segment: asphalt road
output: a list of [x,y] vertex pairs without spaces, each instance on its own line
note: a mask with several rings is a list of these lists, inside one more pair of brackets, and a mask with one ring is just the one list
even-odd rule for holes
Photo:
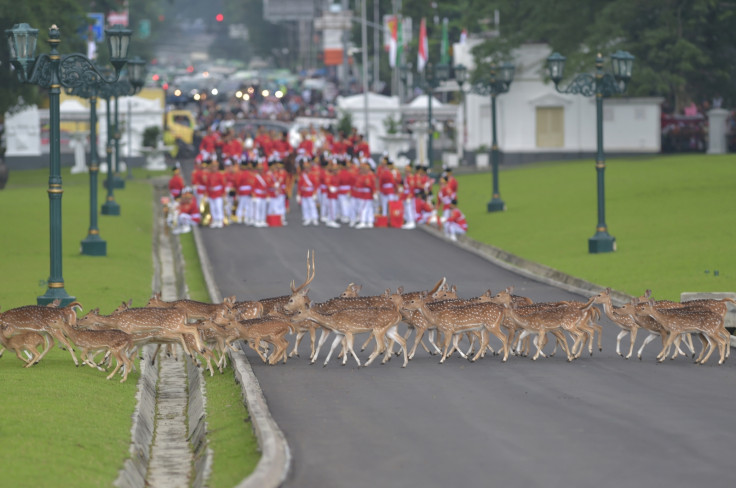
[[[335,359],[326,367],[308,364],[309,341],[302,342],[301,357],[277,366],[264,366],[255,353],[247,352],[275,419],[287,437],[294,459],[286,487],[408,487],[483,486],[540,487],[731,486],[736,461],[736,356],[719,368],[713,358],[703,367],[683,358],[656,365],[657,342],[650,343],[642,361],[622,359],[615,354],[616,327],[604,318],[603,352],[567,363],[562,355],[536,361],[512,356],[507,364],[492,356],[471,364],[455,355],[443,365],[420,349],[404,370],[396,357],[387,364],[360,368],[352,361],[343,367]],[[321,302],[340,293],[350,281],[364,285],[362,295],[377,294],[387,288],[426,289],[445,275],[464,298],[514,285],[515,292],[539,301],[582,298],[572,294],[516,275],[421,231],[303,228],[294,214],[288,228],[264,229],[236,226],[202,232],[222,296],[235,295],[241,300],[288,294],[291,279],[301,284],[305,277],[307,248],[316,250],[316,277],[310,288],[310,298]],[[368,352],[358,354],[363,362]]]

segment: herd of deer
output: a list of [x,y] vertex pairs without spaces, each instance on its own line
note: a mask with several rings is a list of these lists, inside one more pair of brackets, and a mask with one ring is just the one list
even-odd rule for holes
[[[398,343],[405,367],[420,344],[428,353],[441,355],[440,364],[455,352],[473,361],[494,350],[489,343],[491,334],[500,340],[504,363],[510,354],[528,355],[532,344],[537,348],[532,360],[542,356],[549,332],[555,340],[553,355],[559,344],[570,362],[581,355],[586,343],[592,356],[594,337],[598,334],[597,346],[601,350],[600,310],[593,305],[600,304],[608,318],[621,329],[617,339],[616,352],[622,356],[620,341],[628,333],[632,337],[626,359],[631,357],[638,330],[643,327],[649,334],[637,353],[640,360],[644,347],[656,337],[661,337],[663,348],[656,358],[661,362],[673,351],[672,359],[683,353],[680,347],[684,343],[694,358],[695,352],[690,334],[697,334],[703,346],[695,362],[703,365],[717,348],[721,365],[728,356],[730,336],[724,326],[728,302],[736,303],[732,298],[681,302],[652,300],[650,292],[621,307],[613,307],[609,288],[585,302],[569,301],[534,303],[529,298],[513,295],[511,287],[493,296],[489,290],[481,296],[469,299],[458,299],[455,286],[449,287],[444,278],[427,291],[405,293],[401,287],[393,294],[389,289],[379,296],[359,297],[360,287],[351,283],[340,296],[321,303],[312,303],[308,296],[308,286],[315,277],[314,254],[307,253],[307,279],[298,287],[291,283],[291,294],[254,301],[236,301],[235,297],[227,297],[219,305],[189,300],[164,301],[156,293],[143,308],[131,308],[131,301],[125,302],[109,315],[101,315],[96,308],[80,318],[81,305],[76,301],[66,306],[24,306],[0,313],[0,357],[6,348],[14,351],[27,368],[37,364],[54,344],[54,338],[69,351],[75,364],[79,365],[72,343],[80,350],[82,363],[101,370],[115,357],[116,366],[106,379],[110,379],[122,368],[122,383],[134,366],[130,359],[137,349],[148,343],[161,345],[180,344],[188,355],[202,355],[212,376],[213,360],[221,373],[226,365],[226,349],[235,350],[234,341],[243,340],[269,365],[297,355],[300,341],[308,332],[311,340],[311,364],[316,361],[323,345],[331,333],[335,335],[324,363],[328,363],[338,345],[343,366],[350,355],[361,365],[354,349],[355,334],[370,334],[361,351],[373,340],[376,346],[364,365],[369,365],[383,353],[383,364],[392,357],[394,345]],[[296,334],[293,349],[288,353],[287,334]],[[408,352],[407,341],[412,328],[415,332],[414,344]],[[405,337],[398,333],[398,324],[403,321],[408,327]],[[471,346],[464,352],[459,343],[466,337]],[[427,331],[431,350],[422,340]],[[103,351],[105,358],[98,363],[95,357]],[[565,331],[574,341],[569,347]],[[440,348],[434,340],[441,337]],[[317,329],[322,331],[318,342]]]

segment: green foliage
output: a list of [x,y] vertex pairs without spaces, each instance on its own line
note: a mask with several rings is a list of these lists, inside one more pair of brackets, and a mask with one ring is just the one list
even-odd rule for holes
[[145,128],[142,136],[142,145],[145,147],[158,147],[158,142],[162,135],[161,130],[158,126],[150,126]]
[[344,136],[348,136],[352,131],[353,127],[352,114],[346,111],[342,113],[342,114],[336,126],[337,133],[341,132]]
[[588,254],[587,241],[595,232],[597,210],[596,175],[593,161],[582,161],[535,164],[500,173],[501,195],[509,209],[504,213],[486,213],[491,179],[488,173],[458,176],[461,207],[469,221],[469,236],[515,254],[598,284],[637,295],[650,287],[658,299],[678,300],[682,291],[736,291],[736,261],[731,244],[736,238],[736,227],[727,224],[723,214],[736,205],[732,184],[736,177],[736,156],[687,155],[687,156],[619,159],[608,160],[606,172],[606,218],[610,234],[616,238],[618,250],[612,253]]
[[400,127],[400,123],[391,116],[389,114],[383,121],[384,127],[388,135],[389,134],[398,134]]

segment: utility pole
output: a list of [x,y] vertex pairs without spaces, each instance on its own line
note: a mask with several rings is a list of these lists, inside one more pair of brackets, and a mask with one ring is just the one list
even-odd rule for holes
[[368,64],[367,41],[367,0],[361,0],[361,12],[362,24],[361,28],[362,44],[362,70],[363,84],[364,106],[364,129],[363,131],[365,140],[368,141],[369,130],[368,123],[368,95],[369,91],[368,76]]
[[[349,91],[349,76],[348,53],[350,30],[348,29],[344,29],[342,34],[343,48],[343,95],[347,95]],[[342,11],[347,12],[349,8],[349,0],[342,0]]]
[[[374,29],[374,40],[373,47],[374,45],[373,62],[373,91],[378,93],[380,82],[379,62],[380,60],[380,30]],[[380,24],[379,0],[373,0],[374,10],[374,23]]]

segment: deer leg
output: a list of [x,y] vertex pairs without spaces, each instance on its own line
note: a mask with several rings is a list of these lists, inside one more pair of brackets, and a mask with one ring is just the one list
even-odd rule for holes
[[262,352],[258,344],[260,340],[260,338],[248,338],[247,341],[248,345],[251,349],[257,353],[264,363],[266,363],[267,359]]
[[79,363],[74,353],[72,345],[67,341],[63,334],[59,331],[54,330],[51,334],[55,338],[69,351],[75,364],[75,366],[79,366]]
[[506,362],[508,358],[509,354],[508,339],[506,335],[501,331],[499,327],[491,327],[485,329],[494,335],[501,341],[502,345],[503,357],[502,362]]
[[678,334],[672,333],[668,335],[662,350],[658,355],[656,360],[661,363],[666,357],[670,347],[674,342],[678,336]]
[[343,336],[343,335],[336,332],[336,336],[332,344],[326,359],[324,362],[323,367],[327,367],[326,366],[334,350],[338,344],[342,342]]
[[302,330],[301,330],[297,332],[293,349],[289,355],[289,357],[291,357],[295,356],[299,357],[298,351],[298,347],[300,343],[301,339],[306,332]]
[[551,332],[561,344],[561,348],[562,347],[567,356],[567,361],[570,362],[574,359],[570,351],[567,341],[566,337],[562,331],[558,329],[556,329],[551,331]]
[[[316,334],[318,326],[316,324],[312,324],[309,328],[310,340],[310,358],[314,355],[316,344]],[[286,358],[283,359],[286,360]]]
[[376,329],[372,334],[376,341],[376,347],[369,357],[364,366],[369,366],[373,361],[377,357],[385,350],[385,346],[384,337],[382,332]]
[[701,347],[702,345],[701,351],[697,358],[694,362],[696,362],[696,363],[700,362],[705,354],[706,349],[708,345],[707,339],[705,338],[704,334],[700,333],[699,332],[698,336],[701,342]]
[[[354,350],[354,337],[352,333],[350,333],[346,334],[347,349],[349,352],[354,358],[359,367],[361,366],[361,363]],[[347,352],[345,355],[346,359],[347,357]],[[342,363],[345,364],[345,362]]]
[[444,363],[449,354],[447,354],[454,336],[450,330],[443,331],[444,335],[443,348],[442,357],[440,361],[440,364]]
[[370,334],[368,337],[362,345],[361,348],[361,352],[365,351],[365,350],[373,338],[372,334],[371,336]]
[[695,352],[693,343],[692,338],[690,333],[686,333],[683,338],[686,346],[687,346],[691,354],[691,358],[695,356]]
[[116,360],[116,365],[112,372],[105,378],[109,381],[115,375],[122,365],[123,361],[120,355],[120,351],[116,351],[113,353]]
[[705,364],[713,352],[715,348],[713,342],[715,342],[714,338],[711,338],[709,334],[704,334],[708,342],[709,348],[708,347],[708,352],[699,364]]
[[435,354],[441,354],[442,352],[435,342],[435,335],[437,336],[438,342],[439,340],[439,331],[436,329],[429,329],[429,335],[428,339],[431,345],[434,348]]
[[410,353],[409,352],[409,357],[411,360],[414,356],[417,348],[420,342],[424,348],[428,353],[431,352],[427,348],[422,341],[423,336],[426,331],[426,328],[420,327],[415,327],[415,339],[414,344]]
[[403,352],[404,358],[403,366],[401,367],[406,367],[408,363],[408,356],[407,351],[406,342],[402,336],[397,332],[397,326],[393,324],[389,329],[387,333],[388,336],[398,343],[401,348]]
[[52,336],[48,334],[43,334],[46,346],[45,347],[41,354],[36,362],[36,363],[40,362],[43,358],[54,345],[55,343]]
[[652,331],[649,331],[650,335],[646,337],[643,343],[637,353],[638,359],[642,360],[642,353],[646,345],[650,342],[655,338],[659,336],[660,336],[660,334]]
[[633,327],[630,332],[631,339],[630,344],[630,349],[627,356],[626,355],[625,359],[629,359],[632,355],[636,337],[638,332],[638,327]]
[[320,350],[330,333],[330,329],[323,328],[320,337],[317,347],[316,351],[311,359],[310,364],[313,364],[316,360],[319,354]]
[[545,336],[545,332],[543,330],[539,330],[537,334],[537,339],[536,343],[537,347],[537,351],[536,353],[532,358],[532,360],[536,361],[541,354],[542,358],[547,356],[542,352],[542,348],[544,344],[543,339],[544,334]]
[[620,348],[621,340],[625,337],[628,332],[626,330],[622,329],[617,336],[616,348],[616,352],[618,355],[623,357],[623,354],[621,353]]

